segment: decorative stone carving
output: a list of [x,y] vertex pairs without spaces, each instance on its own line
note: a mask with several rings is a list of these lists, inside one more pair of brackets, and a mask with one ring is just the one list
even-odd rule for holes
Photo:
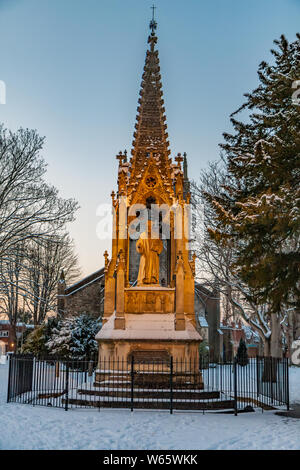
[[125,289],[125,313],[169,313],[174,312],[174,308],[175,304],[174,300],[175,298],[175,294],[174,289],[162,288],[158,290],[154,290],[148,291],[141,288],[132,288]]

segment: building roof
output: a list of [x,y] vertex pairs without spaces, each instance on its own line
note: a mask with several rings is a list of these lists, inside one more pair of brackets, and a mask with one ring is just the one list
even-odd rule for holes
[[65,295],[70,295],[85,287],[89,284],[96,282],[104,276],[104,268],[102,268],[97,271],[89,275],[65,289]]
[[199,314],[201,315],[198,315],[197,317],[200,327],[204,327],[208,328],[209,326],[206,319],[203,315]]

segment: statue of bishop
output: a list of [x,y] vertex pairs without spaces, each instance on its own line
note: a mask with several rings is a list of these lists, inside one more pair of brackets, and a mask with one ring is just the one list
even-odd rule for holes
[[163,249],[163,244],[161,239],[159,239],[159,234],[153,230],[151,221],[149,219],[148,224],[148,230],[143,232],[140,236],[136,244],[136,248],[137,252],[141,255],[140,260],[138,277],[137,282],[137,286],[149,285],[155,285],[159,284],[159,256]]

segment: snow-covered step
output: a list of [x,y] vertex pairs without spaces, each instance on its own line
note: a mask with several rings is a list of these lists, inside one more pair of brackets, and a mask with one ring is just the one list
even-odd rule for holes
[[[217,410],[234,409],[234,400],[219,400],[209,401],[177,400],[173,400],[173,410]],[[93,399],[83,398],[69,398],[69,405],[73,405],[85,407],[110,408],[131,408],[131,399],[127,398],[119,399],[109,399],[109,397],[103,399],[94,397]],[[170,400],[154,399],[139,399],[135,398],[133,402],[133,409],[170,409]]]
[[[164,388],[169,386],[170,382],[170,377],[155,377],[155,381],[151,375],[146,375],[142,376],[134,375],[134,387],[151,388]],[[132,384],[129,376],[122,378],[116,376],[114,377],[108,376],[94,382],[94,387],[123,387],[124,384]],[[173,378],[172,384],[174,389],[178,388],[187,389],[203,389],[204,387],[203,383],[199,380],[192,380],[188,377],[184,377],[180,378]]]
[[[102,397],[129,398],[131,398],[131,388],[113,388],[107,389],[103,387],[97,390],[96,388],[91,389],[81,388],[77,391],[79,395],[86,395]],[[216,391],[201,391],[177,390],[173,390],[173,395],[174,399],[206,400],[219,399],[220,397],[220,392]],[[151,398],[156,399],[165,398],[169,400],[171,394],[170,390],[164,389],[152,389],[154,390],[138,389],[134,388],[133,394],[134,398],[142,398],[146,399]]]

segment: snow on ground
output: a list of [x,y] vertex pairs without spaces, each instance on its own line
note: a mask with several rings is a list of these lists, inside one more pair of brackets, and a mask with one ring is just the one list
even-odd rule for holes
[[[167,412],[148,411],[112,410],[92,410],[77,409],[66,412],[61,409],[41,407],[33,407],[29,405],[6,404],[7,373],[9,367],[0,364],[0,449],[31,449],[35,450],[46,449],[103,449],[107,450],[158,449],[166,450],[179,449],[300,449],[300,420],[276,416],[273,411],[241,414],[236,417],[232,415],[211,413],[175,412],[172,416]],[[300,403],[300,368],[292,367],[290,373],[291,401]]]

